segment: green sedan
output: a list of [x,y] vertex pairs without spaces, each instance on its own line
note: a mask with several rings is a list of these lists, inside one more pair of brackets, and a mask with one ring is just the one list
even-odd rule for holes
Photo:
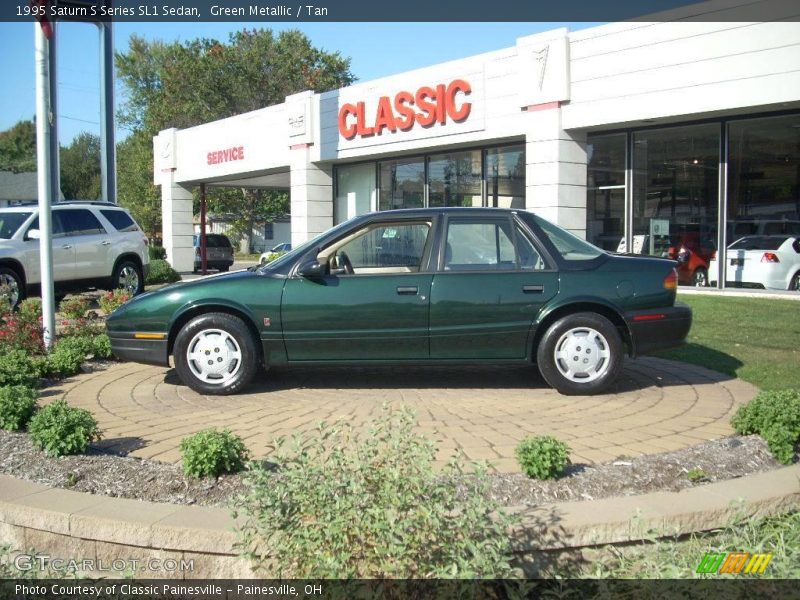
[[232,394],[246,386],[261,367],[292,365],[351,365],[535,363],[546,382],[564,394],[594,394],[608,389],[621,373],[625,353],[633,357],[683,343],[691,325],[691,309],[675,303],[677,280],[675,262],[658,258],[611,255],[530,212],[501,209],[445,208],[378,212],[360,216],[339,225],[267,265],[173,285],[138,296],[114,312],[106,321],[113,351],[121,359],[167,366],[171,354],[177,373],[185,384],[203,394]]

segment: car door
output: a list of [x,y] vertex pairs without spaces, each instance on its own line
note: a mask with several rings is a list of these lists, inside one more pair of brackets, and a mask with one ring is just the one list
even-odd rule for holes
[[[53,275],[55,283],[74,279],[75,273],[75,248],[70,239],[66,236],[60,216],[60,211],[52,211],[52,252]],[[40,247],[40,240],[29,238],[30,230],[41,230],[38,215],[30,224],[25,235],[26,271],[28,275],[28,282],[41,282]]]
[[446,220],[438,267],[432,285],[430,315],[430,350],[432,359],[522,359],[528,355],[531,342],[529,338],[532,324],[540,308],[558,293],[558,274],[553,263],[532,239],[529,233],[511,217],[450,217]]
[[83,208],[71,208],[58,211],[62,221],[65,232],[75,250],[75,270],[74,279],[95,279],[105,277],[110,277],[113,266],[110,260],[110,254],[112,250],[111,237],[97,218],[90,210]]
[[317,258],[324,267],[324,274],[314,279],[294,275],[285,282],[281,314],[287,355],[290,361],[383,360],[416,360],[428,358],[428,312],[432,274],[426,267],[431,244],[432,221],[428,219],[400,221],[395,219],[370,223],[344,236],[320,252]]

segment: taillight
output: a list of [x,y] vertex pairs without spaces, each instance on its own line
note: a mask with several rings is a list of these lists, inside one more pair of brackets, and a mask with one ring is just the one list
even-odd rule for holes
[[672,269],[663,280],[663,285],[664,289],[671,290],[677,290],[678,282],[678,275],[676,270]]
[[762,257],[761,262],[764,263],[779,263],[780,261],[777,255],[771,252],[765,252]]

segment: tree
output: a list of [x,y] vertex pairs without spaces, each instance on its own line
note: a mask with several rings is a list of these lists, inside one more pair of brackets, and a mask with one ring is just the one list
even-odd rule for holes
[[162,218],[160,193],[153,182],[153,161],[152,138],[140,130],[134,132],[117,145],[117,183],[119,204],[129,209],[137,222],[148,235],[152,239],[161,237]]
[[[286,96],[305,90],[320,92],[348,85],[355,80],[350,70],[350,59],[314,47],[308,37],[296,30],[275,33],[267,28],[232,33],[227,43],[205,38],[184,42],[148,41],[135,35],[130,38],[128,51],[116,55],[118,79],[127,87],[127,101],[119,113],[120,123],[149,139],[164,128],[185,128],[283,102]],[[276,216],[279,208],[288,208],[287,195],[266,191],[243,190],[237,197],[225,191],[215,191],[208,197],[214,199],[215,212],[234,213],[237,217],[233,227],[245,238],[243,246],[248,248],[253,223]],[[120,156],[120,183],[123,168],[134,168],[133,164],[123,166]],[[135,162],[136,168],[143,168],[143,163]],[[130,209],[137,199],[131,196]],[[152,174],[152,158],[147,176]],[[143,202],[149,202],[149,197],[143,196]]]
[[60,176],[62,193],[66,199],[99,199],[101,195],[100,142],[99,136],[88,132],[81,132],[73,140],[69,146],[60,148]]
[[24,172],[32,172],[37,170],[36,145],[36,132],[34,120],[24,120],[17,123],[6,131],[0,132],[0,171],[11,171],[15,173]]

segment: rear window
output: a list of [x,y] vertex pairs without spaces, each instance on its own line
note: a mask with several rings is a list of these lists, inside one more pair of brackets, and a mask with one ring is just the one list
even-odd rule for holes
[[777,250],[787,240],[789,236],[747,236],[736,241],[729,246],[729,249],[746,250]]
[[534,214],[528,215],[535,220],[536,224],[540,227],[550,240],[564,260],[571,261],[579,261],[592,260],[606,253],[593,245],[567,231]]
[[119,210],[100,210],[101,214],[106,218],[117,231],[122,232],[127,232],[138,231],[138,227],[134,221],[126,212]]
[[[231,244],[229,240],[226,236],[217,234],[206,234],[206,246],[210,248],[212,247],[225,248],[230,248]],[[201,244],[201,235],[196,235],[194,239],[195,246],[199,247]]]

